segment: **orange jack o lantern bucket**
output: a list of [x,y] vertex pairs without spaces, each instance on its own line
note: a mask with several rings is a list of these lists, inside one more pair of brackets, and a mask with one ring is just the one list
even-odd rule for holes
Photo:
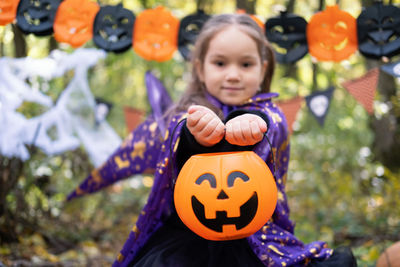
[[199,236],[209,240],[232,240],[246,237],[255,233],[270,219],[275,209],[277,201],[277,189],[275,181],[271,172],[266,164],[258,155],[251,151],[231,152],[200,154],[192,156],[183,166],[176,181],[174,193],[174,202],[178,215],[186,226]]

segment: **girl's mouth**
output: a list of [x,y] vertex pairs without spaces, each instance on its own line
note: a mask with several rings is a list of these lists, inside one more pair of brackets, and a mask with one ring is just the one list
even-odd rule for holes
[[223,90],[236,91],[242,90],[242,88],[236,87],[222,87]]

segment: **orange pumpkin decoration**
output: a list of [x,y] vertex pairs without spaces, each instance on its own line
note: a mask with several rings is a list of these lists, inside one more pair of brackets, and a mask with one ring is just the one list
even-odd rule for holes
[[0,25],[6,25],[9,23],[13,22],[16,16],[17,9],[19,2],[19,0],[0,0]]
[[142,12],[137,16],[134,27],[133,46],[135,52],[146,60],[154,60],[160,62],[166,61],[172,58],[173,53],[177,50],[177,44],[179,25],[179,20],[171,14],[172,13],[161,6],[154,9],[149,9]]
[[96,15],[100,8],[97,3],[87,0],[64,0],[59,6],[56,15],[53,27],[54,31],[54,36],[57,41],[67,43],[76,48],[81,46],[91,39],[93,35],[93,23]]
[[328,6],[324,11],[314,14],[308,24],[306,31],[309,50],[310,54],[319,60],[324,61],[334,61],[338,62],[347,58],[355,52],[358,48],[356,25],[356,19],[347,12],[340,10],[338,6],[334,5],[335,6]]
[[263,160],[252,151],[238,152],[212,153],[194,155],[185,163],[180,172],[174,189],[174,202],[178,215],[186,226],[199,236],[209,240],[232,240],[247,237],[258,231],[271,217],[275,209],[277,201],[277,189],[273,175]]

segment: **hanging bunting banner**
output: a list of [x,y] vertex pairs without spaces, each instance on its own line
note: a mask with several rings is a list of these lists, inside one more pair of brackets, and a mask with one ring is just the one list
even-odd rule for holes
[[299,96],[292,99],[285,101],[281,101],[275,102],[285,115],[287,122],[288,127],[289,129],[289,133],[291,134],[293,130],[292,126],[296,119],[297,114],[299,110],[304,99],[304,98]]
[[126,107],[123,108],[125,119],[125,121],[128,132],[132,132],[140,123],[144,121],[145,116],[145,112],[131,107],[126,106]]
[[[121,53],[133,47],[137,54],[147,60],[154,60],[160,62],[169,60],[178,48],[185,60],[189,59],[190,49],[200,29],[209,16],[200,11],[193,15],[187,16],[180,20],[164,7],[160,6],[142,11],[140,20],[136,21],[134,13],[120,5],[106,5],[101,7],[91,0],[0,0],[0,25],[4,25],[14,22],[26,34],[32,33],[38,36],[51,35],[54,30],[54,35],[57,41],[70,44],[74,48],[82,46],[91,38],[96,46],[109,52]],[[350,13],[340,10],[338,5],[329,6],[324,10],[313,15],[308,23],[303,17],[283,12],[279,16],[270,18],[264,23],[255,15],[249,14],[265,32],[265,36],[273,43],[277,44],[275,52],[279,63],[293,63],[301,59],[308,52],[318,60],[339,62],[347,59],[358,49],[363,56],[372,58],[391,57],[400,54],[400,8],[390,4],[385,6],[382,2],[377,2],[362,11],[356,20]],[[244,13],[241,9],[236,13]],[[190,34],[184,36],[185,31]],[[16,8],[16,16],[13,15]]]
[[381,70],[382,70],[390,75],[394,76],[395,77],[400,78],[400,61],[395,63],[389,64],[388,64],[381,66]]
[[19,2],[19,0],[0,0],[0,25],[6,25],[9,23],[13,22],[16,16],[17,9]]
[[204,24],[210,17],[209,15],[205,14],[202,10],[198,10],[197,13],[184,17],[181,21],[179,25],[178,44],[178,49],[180,53],[185,60],[190,60],[191,46],[193,46],[197,37],[201,29]]
[[385,5],[381,2],[376,1],[373,5],[363,10],[357,19],[358,50],[366,57],[377,59],[384,57],[390,57],[400,53],[400,8],[392,5]]
[[373,114],[373,103],[379,76],[379,68],[374,68],[369,71],[361,77],[357,79],[345,82],[342,85],[366,110],[369,114]]
[[32,33],[38,36],[44,36],[49,35],[53,33],[53,25],[57,9],[60,4],[60,0],[38,0],[34,1],[28,0],[20,0],[17,11],[16,20],[17,18],[17,26],[26,34]]
[[308,24],[306,29],[308,45],[310,54],[317,59],[323,61],[333,61],[338,62],[347,59],[356,51],[358,46],[357,39],[356,19],[346,12],[339,9],[338,5],[329,6],[323,11],[314,14]]
[[100,8],[98,4],[94,2],[86,0],[65,0],[60,5],[57,11],[53,27],[54,33],[54,37],[58,42],[70,44],[72,47],[76,48],[81,46],[93,38],[93,23],[96,15]]
[[109,5],[101,7],[99,12],[96,15],[93,28],[93,40],[96,45],[106,51],[112,52],[119,53],[123,52],[127,50],[132,46],[133,26],[135,22],[135,16],[132,11],[124,8],[121,3],[117,5],[113,6]]
[[329,87],[327,90],[323,91],[315,92],[305,97],[306,103],[310,111],[314,116],[320,125],[323,126],[324,124],[325,118],[328,112],[332,98],[333,90],[334,92],[334,87]]
[[177,49],[178,34],[179,28],[179,20],[168,10],[161,6],[154,9],[149,9],[142,12],[138,15],[136,21],[135,20],[133,47],[137,54],[147,60],[154,60],[160,62],[166,61],[172,58],[173,54]]
[[292,63],[298,61],[308,53],[308,48],[306,32],[307,23],[304,18],[296,15],[285,12],[281,12],[280,16],[271,18],[266,21],[265,26],[265,33],[268,40],[272,43],[279,45],[279,49],[275,49],[276,60],[280,63]]

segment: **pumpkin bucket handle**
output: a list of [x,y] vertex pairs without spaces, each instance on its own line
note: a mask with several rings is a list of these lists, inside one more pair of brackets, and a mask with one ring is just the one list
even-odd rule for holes
[[[187,119],[185,118],[181,120],[180,120],[174,128],[171,134],[170,142],[169,147],[169,162],[171,162],[170,167],[173,179],[172,182],[172,187],[174,188],[176,182],[177,176],[175,172],[175,168],[174,168],[173,164],[172,147],[173,137],[177,128],[181,123],[186,122]],[[274,178],[276,178],[275,172],[276,174],[276,168],[274,152],[273,153],[272,145],[267,135],[268,130],[267,128],[267,132],[264,133],[264,137],[265,137],[271,149],[271,153],[272,159],[273,169],[272,173]]]

